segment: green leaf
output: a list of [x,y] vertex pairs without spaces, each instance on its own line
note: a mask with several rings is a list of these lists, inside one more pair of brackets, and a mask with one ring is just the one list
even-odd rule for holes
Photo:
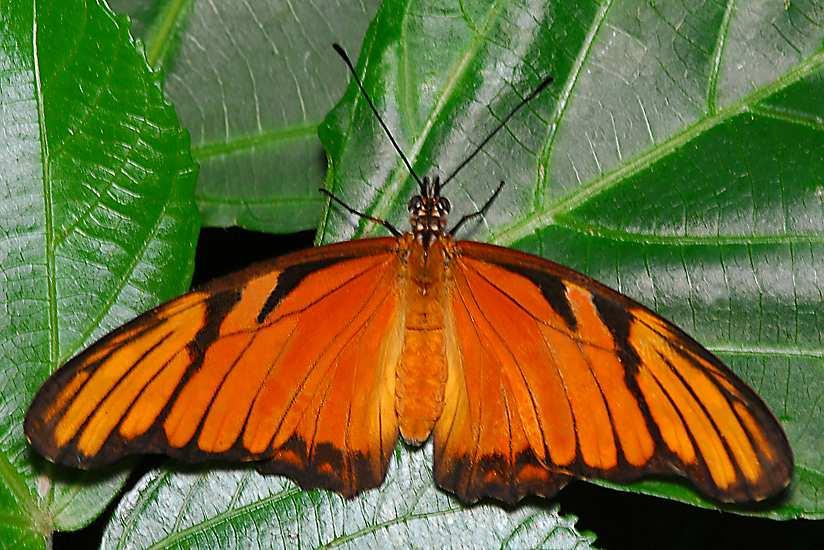
[[323,203],[317,189],[322,185],[326,163],[317,135],[318,124],[344,91],[347,70],[330,46],[337,41],[356,53],[365,30],[378,5],[378,0],[326,3],[260,0],[241,2],[213,2],[189,0],[113,0],[111,6],[135,17],[135,33],[143,38],[149,62],[164,74],[164,89],[192,137],[192,152],[201,167],[197,188],[197,200],[205,226],[239,226],[249,229],[282,233],[315,228]]
[[[449,174],[502,117],[548,73],[556,78],[552,86],[511,121],[445,190],[453,205],[454,219],[483,205],[501,179],[508,184],[485,218],[460,236],[530,251],[578,269],[629,295],[676,322],[723,359],[765,399],[782,422],[794,450],[796,466],[792,487],[784,499],[755,508],[724,508],[776,518],[824,518],[824,408],[824,319],[821,307],[824,290],[824,156],[824,5],[821,1],[709,3],[700,8],[681,2],[562,2],[466,1],[454,4],[406,0],[386,0],[366,36],[359,63],[365,85],[418,174]],[[352,86],[320,131],[330,157],[328,187],[355,208],[405,227],[406,205],[416,186],[356,88]],[[381,233],[381,227],[330,208],[321,223],[318,240],[327,242]],[[659,481],[619,487],[718,509],[682,485]]]
[[129,38],[127,21],[114,17],[102,3],[86,0],[42,1],[8,0],[0,10],[0,170],[0,456],[0,541],[12,548],[46,547],[52,530],[77,529],[95,518],[124,483],[126,469],[82,473],[48,465],[29,449],[23,433],[23,418],[35,391],[53,370],[97,337],[153,305],[185,290],[190,277],[198,225],[193,196],[195,172],[186,136],[151,72]]
[[431,475],[432,454],[430,445],[424,449],[397,451],[381,491],[369,491],[351,500],[323,491],[302,491],[285,478],[260,475],[249,469],[226,471],[195,469],[183,472],[155,471],[148,474],[122,500],[104,534],[102,548],[160,547],[167,548],[304,548],[343,546],[361,548],[385,548],[413,546],[420,548],[470,547],[483,548],[589,548],[594,536],[576,531],[573,518],[560,516],[556,507],[544,504],[523,506],[511,511],[490,504],[478,505],[470,509],[461,507],[455,499],[435,489]]

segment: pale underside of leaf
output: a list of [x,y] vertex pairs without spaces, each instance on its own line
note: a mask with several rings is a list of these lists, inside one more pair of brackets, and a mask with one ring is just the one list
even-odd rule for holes
[[394,457],[383,489],[369,491],[349,501],[329,492],[300,490],[285,478],[260,475],[250,470],[169,472],[157,471],[150,473],[124,498],[104,536],[103,548],[220,546],[229,548],[260,547],[290,548],[299,546],[308,548],[333,547],[376,548],[413,546],[420,547],[519,547],[590,548],[593,536],[578,532],[572,518],[559,516],[557,507],[530,505],[511,511],[487,504],[465,509],[453,498],[435,489],[431,480],[431,445],[424,449],[411,450],[399,448]]

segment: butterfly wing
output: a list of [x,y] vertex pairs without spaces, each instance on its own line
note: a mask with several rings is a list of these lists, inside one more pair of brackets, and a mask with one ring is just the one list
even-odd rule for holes
[[448,372],[444,412],[435,427],[435,471],[438,483],[470,502],[486,496],[512,502],[527,494],[552,495],[572,477],[628,481],[647,474],[674,474],[688,478],[701,492],[722,501],[754,501],[774,495],[788,485],[792,469],[792,453],[781,427],[760,398],[713,355],[672,324],[637,303],[583,275],[549,261],[504,248],[472,242],[458,242],[451,267],[452,285],[449,301]]
[[42,386],[28,412],[24,429],[34,449],[55,462],[83,468],[112,462],[126,455],[151,452],[167,454],[189,462],[210,459],[261,461],[260,470],[287,474],[307,486],[327,487],[348,495],[381,484],[398,433],[394,405],[394,368],[401,350],[402,324],[394,282],[397,271],[396,238],[353,241],[286,256],[217,281],[148,312],[105,337],[62,367]]

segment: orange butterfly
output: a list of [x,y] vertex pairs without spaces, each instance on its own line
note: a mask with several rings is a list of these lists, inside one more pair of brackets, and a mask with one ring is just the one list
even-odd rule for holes
[[[439,485],[470,503],[486,496],[512,503],[529,494],[552,496],[573,477],[627,481],[652,473],[687,477],[702,493],[722,501],[758,501],[780,492],[790,483],[793,453],[779,424],[760,398],[715,357],[678,328],[641,305],[586,276],[539,257],[491,245],[452,239],[458,228],[490,207],[501,186],[479,212],[462,218],[450,232],[445,228],[450,206],[438,178],[419,180],[420,193],[409,202],[412,231],[402,234],[387,222],[376,219],[395,235],[329,245],[278,258],[221,279],[152,310],[106,336],[58,370],[40,389],[26,416],[25,431],[34,449],[54,462],[82,468],[106,464],[133,453],[163,453],[187,462],[211,459],[258,462],[260,471],[288,475],[304,486],[328,488],[349,496],[381,484],[399,435],[416,446],[434,437],[434,475]],[[517,107],[448,178],[454,176],[512,116]],[[519,108],[549,84],[549,79],[519,104]]]

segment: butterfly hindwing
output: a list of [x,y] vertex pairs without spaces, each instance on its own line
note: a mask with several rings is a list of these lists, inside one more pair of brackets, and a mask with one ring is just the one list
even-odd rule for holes
[[26,416],[25,431],[35,449],[53,461],[82,468],[109,463],[131,453],[158,452],[189,461],[209,459],[260,461],[260,470],[288,474],[306,486],[327,487],[349,495],[381,483],[398,434],[394,408],[394,366],[398,361],[402,329],[397,294],[391,291],[397,271],[396,239],[371,239],[334,245],[280,258],[227,277],[152,310],[106,336],[63,366],[42,386]]
[[444,412],[435,428],[436,474],[440,484],[469,501],[488,496],[514,502],[526,493],[553,494],[570,476],[629,481],[646,474],[675,474],[688,478],[700,491],[721,501],[762,500],[787,486],[792,468],[792,454],[782,430],[761,399],[714,356],[672,324],[624,296],[580,274],[546,260],[507,249],[473,242],[459,242],[451,268],[453,285],[450,297],[449,371]]

